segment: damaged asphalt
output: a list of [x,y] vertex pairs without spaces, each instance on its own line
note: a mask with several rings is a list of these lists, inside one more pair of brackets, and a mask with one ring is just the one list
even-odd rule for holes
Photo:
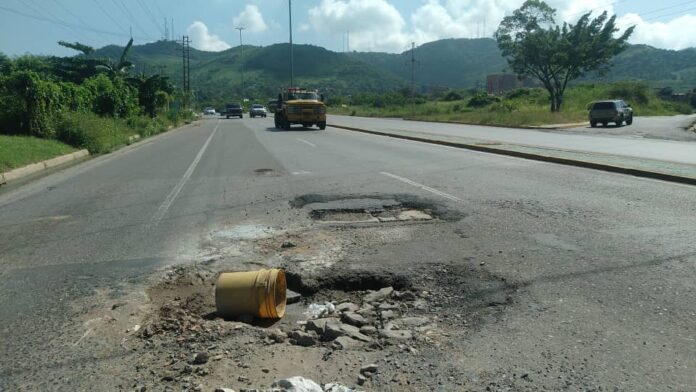
[[[269,120],[223,121],[196,168],[172,201],[169,197],[217,124],[212,120],[166,135],[154,143],[87,162],[18,188],[0,192],[0,292],[6,300],[0,302],[0,390],[162,390],[269,389],[278,381],[301,375],[325,388],[330,382],[361,390],[689,390],[696,382],[695,313],[692,303],[696,256],[694,188],[660,182],[338,131],[268,132]],[[302,324],[311,305],[354,303],[360,311],[369,292],[391,286],[411,299],[389,298],[396,319],[435,321],[429,336],[416,330],[404,344],[358,332],[374,340],[351,350],[338,348],[318,334],[314,346],[293,345],[290,335],[295,330],[310,334]],[[211,283],[219,271],[256,269],[270,266],[287,268],[292,287],[303,296],[287,317],[272,325],[216,318],[210,304]],[[414,209],[431,216],[432,220],[325,223],[312,214],[312,202],[325,211],[361,210],[372,216],[381,210]],[[340,310],[334,316],[342,324],[362,322]],[[379,312],[362,317],[378,331]],[[297,142],[298,133],[317,147]]]

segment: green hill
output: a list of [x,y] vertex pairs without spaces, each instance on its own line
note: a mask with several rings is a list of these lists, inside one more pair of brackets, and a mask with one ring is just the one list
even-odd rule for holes
[[[243,66],[245,83],[245,96],[260,99],[274,97],[279,88],[289,85],[289,44],[277,44],[264,47],[244,46],[243,55],[239,46],[220,52],[208,52],[190,49],[192,85],[200,102],[217,104],[241,97],[241,71]],[[337,53],[313,45],[295,45],[295,85],[321,89],[327,96],[389,91],[410,85],[411,69],[411,51],[397,54],[370,52]],[[493,38],[477,39],[447,39],[431,42],[417,47],[414,52],[416,60],[415,74],[417,86],[437,86],[453,88],[467,88],[485,85],[485,75],[505,71],[506,65]],[[644,45],[633,45],[614,59],[614,67],[605,75],[588,75],[583,81],[643,80],[654,87],[672,86],[677,92],[696,88],[696,48],[677,51],[658,49]],[[176,84],[180,84],[182,68],[180,44],[161,41],[133,47],[129,57],[136,65],[136,71],[148,73],[161,72],[169,76]],[[93,56],[117,58],[120,54],[121,47],[107,46],[96,51]]]

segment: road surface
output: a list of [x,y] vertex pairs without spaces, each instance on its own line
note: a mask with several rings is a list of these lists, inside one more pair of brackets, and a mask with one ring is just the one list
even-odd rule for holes
[[[586,135],[575,129],[571,134],[560,131],[548,131],[524,129],[413,121],[394,119],[341,116],[332,115],[328,119],[329,124],[340,125],[378,131],[402,131],[467,138],[487,141],[555,149],[596,153],[672,162],[682,164],[696,165],[696,142],[651,139],[599,134]],[[644,118],[636,118],[634,125],[639,128]]]
[[[276,131],[270,119],[207,119],[24,185],[0,190],[0,360],[0,389],[66,390],[131,388],[133,367],[140,354],[119,347],[103,348],[89,327],[90,315],[142,288],[162,267],[187,264],[204,258],[210,236],[232,225],[251,223],[267,227],[291,227],[301,218],[289,201],[310,193],[329,195],[414,195],[462,213],[460,220],[423,226],[418,235],[405,240],[385,236],[381,245],[367,245],[344,262],[401,270],[437,263],[478,268],[497,279],[517,282],[519,289],[495,317],[485,320],[464,339],[449,342],[438,357],[413,359],[430,362],[430,373],[448,370],[476,386],[524,372],[531,374],[528,389],[603,388],[610,390],[690,390],[696,385],[696,309],[693,303],[696,278],[696,188],[664,182],[350,132],[336,129]],[[636,149],[637,142],[612,138],[614,144],[573,136],[598,148]],[[472,128],[480,136],[500,134],[492,128]],[[437,129],[457,131],[448,125],[436,125]],[[424,127],[422,123],[409,122],[409,127]],[[684,158],[673,152],[669,159]]]

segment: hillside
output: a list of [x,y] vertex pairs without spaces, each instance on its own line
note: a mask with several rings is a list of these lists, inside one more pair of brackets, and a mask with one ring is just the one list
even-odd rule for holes
[[[244,69],[244,84],[246,96],[258,99],[265,99],[276,96],[279,88],[289,84],[289,44],[276,44],[265,47],[243,46],[243,56],[240,46],[219,52],[204,52],[192,48],[190,56],[191,72],[191,85],[196,91],[199,101],[218,104],[231,99],[239,99],[241,92],[241,70]],[[320,47],[308,45],[294,45],[295,85],[311,88],[318,88],[327,95],[344,95],[362,92],[378,92],[397,89],[406,85],[406,81],[397,76],[341,53],[332,52]],[[175,83],[180,84],[182,71],[181,48],[175,42],[159,42],[132,47],[129,59],[136,64],[135,71],[140,72],[151,73],[159,70],[170,77]],[[92,56],[99,57],[118,57],[122,49],[115,46],[107,46],[96,51]]]
[[[207,52],[191,49],[191,70],[192,84],[201,102],[218,104],[231,99],[238,99],[241,94],[241,80],[240,69],[244,69],[246,96],[261,99],[274,97],[280,87],[289,85],[288,44],[276,44],[264,47],[244,46],[243,57],[239,46],[220,52]],[[410,51],[397,54],[370,52],[337,53],[313,45],[295,45],[295,84],[320,89],[329,96],[354,94],[361,92],[382,92],[409,86],[411,76]],[[485,85],[486,74],[503,72],[507,66],[493,39],[446,39],[425,44],[415,49],[416,67],[416,85],[421,86],[438,86],[454,88],[468,88]],[[678,51],[658,49],[644,45],[633,45],[614,59],[614,67],[605,75],[588,75],[583,81],[643,80],[653,87],[671,86],[679,92],[696,88],[696,48]],[[179,85],[181,80],[181,48],[176,43],[162,41],[133,47],[129,58],[136,64],[136,72],[152,73],[160,70]],[[120,55],[121,47],[108,46],[98,50],[93,56],[116,57]]]

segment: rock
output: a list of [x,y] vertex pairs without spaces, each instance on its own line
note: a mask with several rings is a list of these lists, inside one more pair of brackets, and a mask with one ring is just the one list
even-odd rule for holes
[[218,387],[220,388],[216,388],[214,392],[234,392],[236,391],[230,388]]
[[392,303],[382,302],[384,303],[380,303],[378,307],[378,310],[394,310],[399,308],[400,307],[396,304]]
[[355,311],[357,313],[365,317],[368,317],[374,314],[374,309],[376,308],[370,304],[364,304],[359,310]]
[[305,330],[309,331],[313,331],[322,336],[325,332],[327,322],[338,322],[338,318],[331,318],[323,318],[308,320],[305,326]]
[[340,336],[333,341],[332,346],[336,349],[349,350],[360,346],[361,342],[347,336]]
[[362,374],[364,375],[376,373],[378,370],[378,365],[374,364],[369,364],[364,366],[360,368],[360,374]]
[[292,248],[296,247],[296,244],[292,242],[288,241],[282,243],[281,248],[284,249]]
[[292,340],[293,344],[301,346],[306,347],[312,346],[316,344],[316,337],[311,333],[299,330],[295,330],[288,333],[288,337]]
[[414,301],[413,306],[415,309],[420,310],[428,310],[429,306],[427,302],[426,301],[422,299],[417,299],[419,300]]
[[325,331],[322,336],[324,340],[330,341],[335,339],[340,336],[347,336],[360,341],[366,342],[370,342],[373,340],[367,336],[360,333],[358,328],[354,326],[336,321],[326,323]]
[[423,326],[429,323],[431,321],[426,317],[405,317],[394,321],[399,325],[406,328],[411,328]]
[[394,291],[393,287],[389,286],[391,287],[386,287],[381,289],[377,291],[370,292],[363,297],[364,301],[369,303],[381,301],[386,299],[390,297]]
[[366,325],[362,327],[361,327],[359,331],[361,333],[365,335],[372,335],[376,333],[377,333],[377,328],[371,325]]
[[209,354],[206,352],[198,352],[194,357],[191,362],[192,364],[197,365],[201,365],[207,363],[209,359]]
[[361,374],[359,374],[357,380],[357,384],[362,386],[367,380],[367,378]]
[[287,334],[279,329],[276,329],[278,328],[267,331],[267,337],[277,343],[282,343],[286,341],[287,339]]
[[382,320],[389,320],[393,319],[397,317],[397,313],[395,311],[391,310],[384,310],[380,312],[380,316]]
[[367,322],[366,318],[359,314],[352,312],[346,312],[341,315],[341,320],[345,323],[358,327],[360,327],[367,324]]
[[432,216],[421,211],[417,210],[405,210],[398,214],[397,218],[402,221],[417,220],[431,220]]
[[340,304],[336,305],[336,310],[340,312],[354,312],[358,310],[359,306],[353,303],[349,302],[345,302]]
[[290,378],[277,381],[272,384],[272,388],[281,388],[288,392],[324,392],[320,386],[315,382],[309,379],[304,378],[299,376],[295,376]]
[[416,300],[416,296],[413,292],[409,291],[402,291],[404,292],[395,291],[393,294],[393,298],[394,298],[401,301],[412,301]]
[[146,392],[147,389],[146,386],[142,385],[136,385],[134,389],[135,392]]
[[249,378],[244,376],[238,376],[238,381],[240,382],[247,383],[249,382]]
[[384,329],[379,331],[379,335],[387,339],[403,340],[412,339],[413,337],[411,330],[398,330],[388,329]]
[[268,368],[262,368],[262,372],[265,373],[269,373],[270,371],[270,369]]
[[301,294],[300,294],[288,289],[287,291],[286,289],[286,303],[288,304],[292,304],[296,303],[300,301],[302,297]]
[[348,387],[341,384],[335,383],[329,383],[324,386],[324,392],[355,392],[354,390]]

